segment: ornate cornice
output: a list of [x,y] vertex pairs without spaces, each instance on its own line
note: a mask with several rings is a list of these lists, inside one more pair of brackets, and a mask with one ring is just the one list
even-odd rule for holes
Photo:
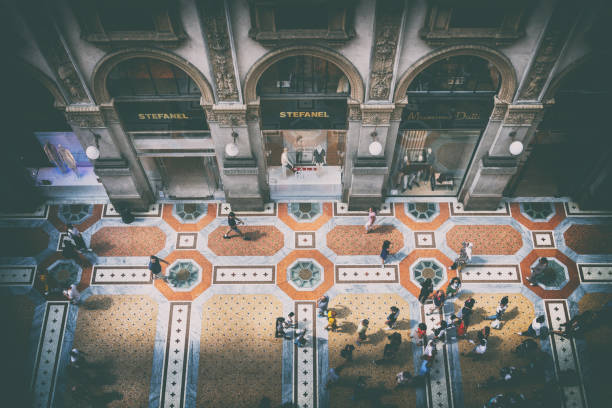
[[529,105],[509,105],[504,119],[504,125],[531,125],[538,120],[543,113],[544,106],[540,104],[531,104]]
[[82,128],[100,128],[105,127],[104,119],[99,107],[94,105],[71,105],[66,107],[65,111],[65,115],[68,122]]

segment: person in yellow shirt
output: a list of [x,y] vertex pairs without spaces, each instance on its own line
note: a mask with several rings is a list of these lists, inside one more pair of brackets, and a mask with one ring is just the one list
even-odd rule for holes
[[336,312],[332,310],[328,310],[328,325],[324,328],[327,330],[336,331],[338,327],[337,320],[336,316],[338,316]]

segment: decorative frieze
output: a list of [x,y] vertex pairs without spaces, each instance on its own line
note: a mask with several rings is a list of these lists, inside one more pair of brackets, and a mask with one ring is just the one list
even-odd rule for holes
[[212,65],[218,100],[229,101],[239,101],[237,81],[234,72],[234,65],[228,28],[224,2],[208,0],[203,0],[199,3],[205,32],[211,65]]
[[391,104],[387,104],[383,105],[361,105],[361,109],[362,125],[374,125],[387,126],[391,119],[391,115],[395,109],[395,105]]
[[505,102],[500,100],[499,100],[496,95],[493,110],[491,115],[490,120],[495,121],[499,121],[503,120],[505,116],[508,109],[508,103]]
[[576,10],[575,3],[567,0],[562,0],[553,13],[545,32],[536,55],[521,89],[519,100],[538,100],[539,97],[556,61],[559,57],[562,49],[569,35],[571,27],[576,16]]
[[68,122],[81,128],[100,128],[105,127],[104,119],[99,107],[94,105],[73,105],[66,107],[65,114]]
[[538,120],[543,112],[543,105],[537,104],[535,105],[509,105],[506,112],[504,119],[504,125],[531,125]]
[[372,100],[389,100],[393,77],[393,73],[402,18],[403,6],[404,2],[393,0],[379,0],[377,3],[375,36],[372,55],[370,81],[369,98]]
[[206,109],[207,117],[208,122],[217,122],[220,127],[242,127],[246,126],[247,114],[247,110],[245,105],[213,105],[210,109]]

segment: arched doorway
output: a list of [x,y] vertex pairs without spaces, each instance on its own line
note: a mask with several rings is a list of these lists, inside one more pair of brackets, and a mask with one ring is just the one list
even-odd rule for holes
[[609,137],[608,110],[612,87],[607,80],[608,73],[605,64],[596,63],[594,58],[564,74],[560,81],[554,81],[553,85],[556,89],[548,97],[554,97],[554,103],[547,110],[535,133],[529,158],[518,174],[511,193],[515,196],[569,196],[578,201],[586,190],[591,190],[586,195],[591,198],[601,197],[601,200],[593,200],[580,206],[593,205],[598,201],[602,204],[610,201],[610,185],[606,188],[594,186],[598,179],[612,173],[612,169],[609,165],[612,152],[612,144]]
[[107,93],[112,97],[123,128],[136,150],[141,163],[150,183],[155,189],[160,198],[179,199],[193,199],[212,198],[215,192],[221,188],[218,167],[214,148],[202,148],[201,140],[210,140],[210,133],[204,110],[200,104],[201,90],[190,76],[180,68],[169,62],[150,57],[135,57],[122,60],[111,69],[106,79]]
[[456,196],[462,184],[483,132],[488,122],[494,103],[494,96],[500,91],[502,77],[495,65],[483,58],[473,55],[456,55],[440,59],[423,69],[408,85],[405,95],[407,102],[402,115],[389,181],[388,190],[391,196]]
[[277,61],[262,74],[257,84],[256,92],[260,99],[261,121],[271,198],[276,199],[285,199],[309,197],[316,198],[340,197],[342,193],[342,173],[346,148],[347,112],[347,101],[351,93],[351,86],[345,73],[335,64],[325,59],[310,55],[295,55]]

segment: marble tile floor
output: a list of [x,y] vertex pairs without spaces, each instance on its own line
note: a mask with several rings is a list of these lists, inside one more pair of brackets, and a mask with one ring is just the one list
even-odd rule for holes
[[[508,352],[523,339],[512,333],[526,328],[535,315],[545,314],[549,327],[555,329],[581,311],[581,299],[608,299],[612,294],[612,213],[583,211],[572,201],[513,199],[493,211],[468,211],[455,201],[403,201],[384,204],[372,232],[365,234],[366,213],[349,211],[345,203],[269,203],[262,212],[239,212],[249,239],[222,239],[231,207],[228,203],[158,204],[136,215],[135,223],[126,226],[112,205],[77,203],[41,207],[32,213],[0,214],[0,296],[12,319],[16,343],[22,344],[21,365],[35,407],[86,406],[92,401],[74,401],[67,364],[71,347],[82,349],[92,361],[109,363],[107,373],[114,381],[99,388],[101,397],[114,395],[108,406],[188,407],[205,406],[256,407],[265,396],[274,407],[291,402],[302,408],[354,406],[351,381],[360,375],[368,376],[368,386],[386,389],[384,403],[428,407],[481,407],[495,390],[478,390],[476,383],[495,373],[503,364],[518,363]],[[494,312],[498,298],[505,294],[512,298],[508,322],[492,334],[491,355],[495,362],[477,361],[461,354],[473,346],[463,340],[440,345],[437,364],[424,388],[392,391],[396,374],[403,368],[415,374],[422,350],[409,337],[420,321],[448,317],[469,294],[477,299],[477,316],[468,336],[489,323],[481,317]],[[540,340],[541,349],[550,357],[549,377],[558,378],[568,371],[577,372],[576,382],[561,388],[565,407],[596,407],[603,390],[594,388],[591,350],[596,342],[555,336]],[[447,303],[442,315],[428,315],[416,300],[421,280],[430,276],[441,289],[457,274],[463,280],[461,299]],[[400,364],[380,367],[367,362],[380,356],[385,343],[384,318],[390,303],[401,305],[402,319],[397,329],[407,345]],[[355,366],[348,365],[341,376],[344,385],[326,388],[330,368],[343,364],[338,350],[356,340],[355,328],[363,315],[373,315],[371,330],[375,343],[355,347]],[[60,251],[67,221],[75,222],[91,250],[72,261],[63,260]],[[295,312],[299,329],[306,329],[306,345],[298,347],[291,340],[274,337],[275,318]],[[315,300],[326,293],[339,311],[340,332],[325,331],[326,319],[317,316]],[[551,259],[550,280],[539,286],[529,285],[530,268],[542,255]],[[474,242],[473,261],[458,272],[448,270],[463,241]],[[161,273],[171,277],[168,282],[152,279],[146,265],[152,253],[169,261]],[[62,298],[58,284],[77,283],[81,293],[81,305],[73,305]],[[381,266],[380,248],[384,240],[393,242],[387,264]],[[590,301],[600,309],[610,301]],[[49,271],[49,281],[40,280],[43,271]]]

